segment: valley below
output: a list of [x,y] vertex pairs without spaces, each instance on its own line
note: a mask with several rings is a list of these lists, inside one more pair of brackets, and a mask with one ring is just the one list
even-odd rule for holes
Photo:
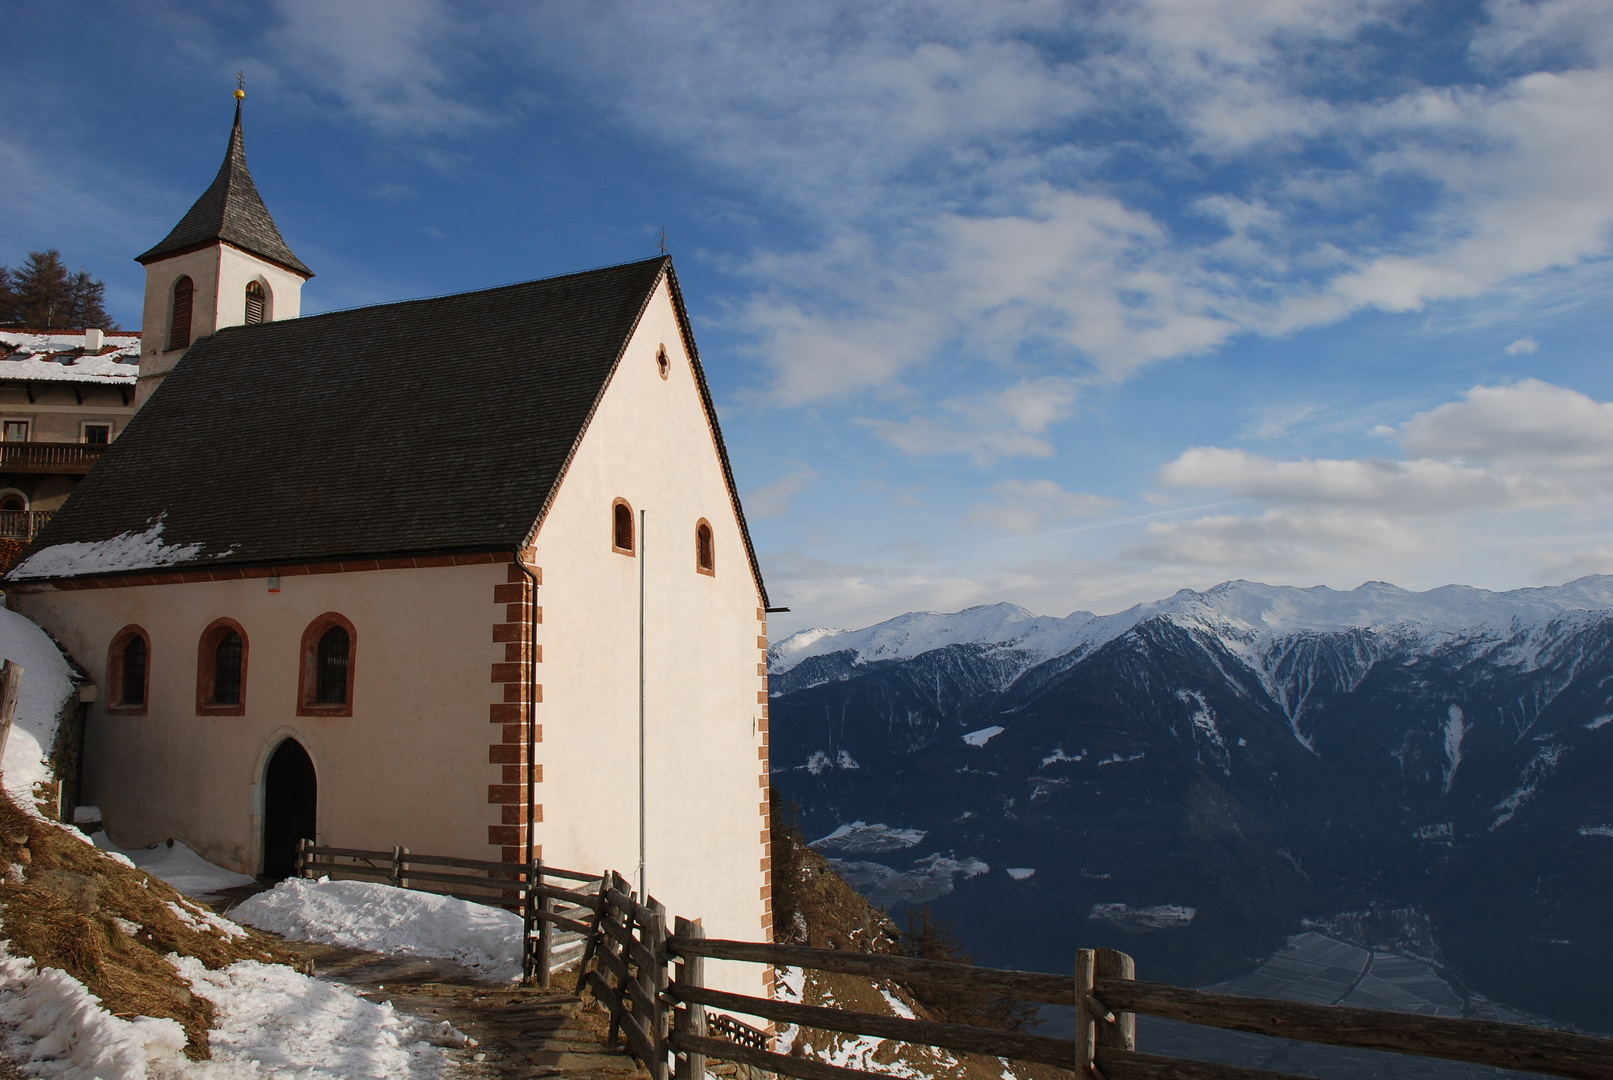
[[1390,994],[1382,1006],[1534,1018],[1600,1033],[1613,1028],[1613,929],[1607,913],[1613,872],[1613,578],[1587,578],[1561,587],[1494,593],[1456,587],[1415,594],[1376,582],[1346,593],[1235,582],[1105,616],[1039,617],[1007,604],[948,615],[916,613],[861,631],[803,631],[770,649],[772,782],[798,808],[802,831],[858,891],[895,912],[928,904],[985,965],[1054,971],[1071,966],[1076,947],[1111,946],[1135,956],[1140,978],[1200,986],[1248,980],[1312,937],[1369,957],[1378,972],[1406,962],[1429,973],[1422,1004]]

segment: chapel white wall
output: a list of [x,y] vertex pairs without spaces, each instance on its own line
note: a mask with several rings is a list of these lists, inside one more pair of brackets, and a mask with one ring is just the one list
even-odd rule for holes
[[[218,865],[249,874],[261,868],[262,781],[269,756],[288,735],[306,748],[318,776],[318,843],[379,851],[402,845],[417,851],[487,859],[490,816],[486,790],[500,771],[488,762],[489,664],[504,656],[489,629],[504,607],[491,602],[509,563],[281,576],[279,593],[269,593],[265,578],[67,591],[13,591],[17,609],[54,634],[103,690],[87,717],[83,801],[101,807],[112,840],[130,850],[175,838]],[[355,624],[353,716],[297,716],[302,634],[315,617],[337,611]],[[205,628],[221,616],[239,621],[247,636],[245,710],[242,716],[196,716],[197,647]],[[142,626],[151,637],[150,692],[146,716],[111,715],[106,707],[117,691],[106,683],[109,644],[129,623]]]
[[[534,545],[543,576],[541,745],[543,818],[535,833],[550,864],[592,870],[611,868],[638,879],[639,569],[645,569],[646,884],[672,915],[701,919],[708,937],[770,941],[764,929],[768,887],[762,868],[766,767],[761,599],[665,280],[656,291],[579,448]],[[648,518],[634,558],[612,551],[612,503],[620,496]],[[761,969],[755,965],[711,964],[707,976],[743,992],[760,992]],[[715,531],[716,574],[710,577],[696,570],[695,528],[703,516]],[[655,356],[663,344],[670,359],[669,378],[661,379]]]

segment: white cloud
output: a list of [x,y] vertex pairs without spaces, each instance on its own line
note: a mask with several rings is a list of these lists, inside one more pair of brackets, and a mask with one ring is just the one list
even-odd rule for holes
[[744,495],[743,500],[747,518],[757,520],[781,517],[789,511],[796,496],[806,489],[817,476],[816,472],[809,467],[793,471],[768,484],[751,490]]
[[1006,480],[995,483],[990,487],[996,501],[977,503],[968,516],[969,521],[1017,534],[1030,534],[1043,528],[1050,522],[1066,520],[1076,517],[1098,515],[1118,506],[1117,500],[1093,494],[1067,491],[1054,481],[1042,480]]
[[1509,385],[1476,387],[1390,431],[1407,457],[1281,460],[1236,449],[1197,446],[1162,467],[1158,479],[1167,487],[1197,492],[1220,491],[1255,504],[1250,512],[1154,523],[1123,554],[1133,560],[1186,567],[1221,567],[1230,575],[1307,569],[1336,576],[1347,567],[1402,565],[1410,558],[1461,560],[1464,548],[1501,542],[1517,545],[1515,555],[1545,569],[1606,565],[1601,548],[1564,552],[1556,550],[1577,519],[1606,516],[1613,493],[1613,406],[1572,390],[1531,379]]
[[1528,354],[1533,355],[1538,349],[1538,344],[1532,337],[1524,337],[1514,341],[1504,348],[1504,352],[1509,355]]
[[859,421],[889,443],[910,455],[966,454],[982,466],[1010,457],[1049,457],[1054,447],[1046,436],[1047,428],[1069,416],[1077,397],[1077,388],[1071,381],[1052,377],[1021,381],[997,392],[961,396],[940,401],[934,410],[898,421],[866,418]]

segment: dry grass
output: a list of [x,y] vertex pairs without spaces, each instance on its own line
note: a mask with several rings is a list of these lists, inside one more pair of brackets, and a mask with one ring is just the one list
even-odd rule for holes
[[252,930],[247,937],[230,938],[188,926],[166,905],[187,903],[177,891],[156,877],[125,866],[57,827],[25,815],[0,791],[0,862],[4,867],[4,881],[0,883],[0,916],[11,953],[31,957],[41,966],[60,968],[81,981],[115,1015],[171,1018],[186,1028],[188,1057],[199,1060],[209,1058],[208,1031],[212,1023],[212,1005],[194,995],[166,958],[169,952],[194,957],[213,970],[243,959],[292,964],[296,961],[271,938]]

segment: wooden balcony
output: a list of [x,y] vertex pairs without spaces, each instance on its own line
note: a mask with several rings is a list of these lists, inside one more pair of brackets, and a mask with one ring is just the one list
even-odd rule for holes
[[0,511],[0,539],[17,539],[30,540],[53,516],[54,511]]
[[0,444],[0,472],[35,474],[86,474],[106,448],[105,444],[80,443],[10,442]]

